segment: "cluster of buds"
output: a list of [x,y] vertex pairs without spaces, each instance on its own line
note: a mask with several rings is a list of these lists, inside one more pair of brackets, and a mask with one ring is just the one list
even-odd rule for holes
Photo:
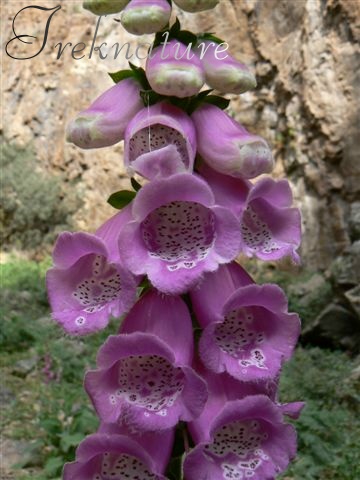
[[[278,386],[282,365],[291,357],[301,330],[298,314],[288,312],[287,298],[281,288],[274,284],[257,285],[236,259],[241,255],[272,261],[288,256],[297,263],[301,232],[299,211],[293,206],[289,182],[265,177],[255,182],[250,180],[271,170],[274,164],[271,150],[264,139],[249,132],[222,109],[229,103],[225,99],[200,90],[204,82],[227,93],[242,92],[256,85],[247,68],[232,59],[217,60],[215,46],[206,41],[207,53],[200,60],[198,36],[193,50],[175,39],[190,34],[180,30],[178,23],[165,33],[173,38],[164,46],[169,58],[163,58],[158,38],[154,42],[153,57],[148,60],[145,71],[135,67],[111,75],[117,83],[71,122],[68,128],[68,139],[82,148],[100,148],[124,141],[124,163],[130,176],[137,174],[144,178],[142,186],[132,178],[133,191],[120,191],[110,196],[109,203],[121,210],[93,233],[60,233],[53,254],[53,267],[47,272],[47,286],[53,317],[69,335],[86,335],[105,328],[111,317],[123,317],[117,334],[109,336],[98,352],[96,369],[85,374],[85,387],[100,421],[99,431],[87,437],[78,447],[75,461],[64,466],[64,480],[149,479],[223,480],[240,479],[269,480],[284,472],[296,452],[296,432],[284,417],[297,418],[303,406],[301,402],[281,404],[278,397]],[[170,1],[87,1],[86,7],[101,15],[108,7],[124,8],[122,24],[127,25],[128,19],[144,28],[142,12],[152,8],[170,9]],[[178,6],[192,10],[214,6],[217,2],[178,1]],[[193,54],[182,61],[176,58],[176,46],[178,52]],[[182,472],[175,475],[171,467],[178,459]]]

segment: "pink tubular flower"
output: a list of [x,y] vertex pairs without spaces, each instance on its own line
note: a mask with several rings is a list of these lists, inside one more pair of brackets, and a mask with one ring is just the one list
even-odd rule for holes
[[196,109],[191,116],[194,122],[197,133],[198,152],[209,166],[218,172],[236,177],[248,178],[252,178],[264,173],[268,173],[272,170],[274,162],[270,148],[262,137],[249,133],[245,128],[216,106],[208,104],[204,104]]
[[270,178],[261,179],[254,185],[247,181],[222,175],[203,164],[200,168],[200,173],[206,180],[214,193],[217,203],[232,210],[239,219],[242,239],[242,252],[249,257],[255,256],[262,260],[268,261],[277,260],[289,255],[295,263],[300,263],[300,258],[297,251],[301,241],[301,216],[298,208],[291,207],[293,201],[291,189],[288,181],[284,179],[277,181]]
[[87,373],[85,377],[85,387],[102,421],[112,423],[117,422],[126,424],[139,431],[155,431],[174,427],[179,420],[190,421],[199,416],[207,397],[206,383],[190,368],[193,352],[193,342],[191,318],[184,302],[178,297],[162,297],[155,291],[149,291],[138,301],[124,321],[119,335],[109,337],[100,350],[97,359],[98,369]]
[[171,430],[138,436],[131,435],[126,428],[109,425],[102,425],[98,433],[88,436],[82,441],[77,449],[75,462],[64,465],[63,480],[93,480],[110,479],[119,480],[125,478],[132,480],[138,479],[145,480],[166,480],[163,474],[170,457],[174,434]]
[[85,0],[83,3],[83,8],[87,10],[96,15],[105,15],[117,13],[121,11],[127,4],[130,0]]
[[270,178],[265,178],[256,183],[250,191],[247,198],[246,206],[241,217],[241,229],[243,244],[243,250],[246,255],[250,257],[255,256],[263,260],[277,260],[289,254],[295,263],[300,263],[300,258],[296,250],[300,246],[301,238],[301,217],[299,209],[291,207],[293,199],[291,189],[288,181],[284,179],[277,181]]
[[147,59],[146,68],[146,75],[151,88],[156,92],[162,95],[179,97],[183,98],[195,95],[199,92],[205,81],[203,67],[201,61],[191,49],[191,45],[187,46],[177,40],[171,40],[159,46],[154,49]]
[[250,71],[247,66],[239,62],[226,52],[221,49],[220,45],[212,41],[203,41],[198,44],[196,51],[201,58],[205,73],[205,79],[207,84],[212,88],[225,93],[240,94],[252,89],[256,87],[256,80],[254,76]]
[[187,171],[192,172],[196,150],[196,135],[194,126],[189,116],[180,109],[166,102],[162,102],[140,110],[128,125],[125,134],[125,143],[124,162],[131,174],[136,172],[148,179],[159,177]]
[[74,335],[84,335],[105,328],[108,323],[110,315],[119,316],[129,309],[135,301],[136,286],[137,282],[131,274],[122,265],[112,237],[113,232],[118,229],[120,230],[129,217],[129,208],[114,217],[101,228],[98,236],[81,232],[75,233],[65,232],[60,235],[55,246],[53,254],[54,267],[47,272],[46,280],[49,299],[52,311],[52,316],[64,329],[68,333]]
[[[199,344],[200,356],[206,367],[217,373],[226,372],[239,380],[250,381],[277,377],[284,360],[288,360],[291,356],[297,341],[300,331],[300,322],[297,314],[287,312],[287,300],[283,291],[276,285],[272,284],[258,285],[254,284],[241,267],[234,263],[230,266],[224,266],[216,272],[206,275],[202,283],[191,292],[194,311],[200,324],[204,329]],[[223,292],[217,302],[212,298],[220,288]],[[238,269],[237,277],[234,275]]]
[[197,12],[206,10],[214,8],[219,2],[219,0],[174,0],[174,3],[178,6],[185,11],[194,13]]
[[75,119],[70,122],[67,128],[67,141],[73,143],[79,147],[85,149],[97,148],[110,146],[123,140],[126,127],[129,122],[132,118],[143,106],[140,96],[140,85],[134,80],[130,78],[121,81],[106,91],[91,104],[89,108],[79,113]]
[[240,246],[240,233],[237,218],[228,209],[215,205],[214,196],[206,183],[196,175],[184,174],[174,174],[167,179],[155,180],[144,186],[138,193],[133,203],[132,213],[134,220],[125,226],[119,237],[119,249],[127,267],[136,275],[147,274],[153,285],[162,292],[176,295],[184,292],[196,283],[204,272],[217,270],[219,264],[228,263],[238,255]]
[[184,471],[187,480],[203,480],[208,479],[215,480],[252,478],[256,480],[271,480],[286,469],[290,461],[296,455],[296,434],[294,428],[284,422],[281,408],[274,404],[266,395],[250,395],[240,400],[227,401],[223,403],[209,401],[200,418],[189,425],[189,429],[197,445],[187,456],[184,463]]
[[124,9],[121,18],[121,22],[124,28],[130,33],[137,35],[150,34],[160,31],[168,24],[171,13],[171,7],[167,0],[131,0]]

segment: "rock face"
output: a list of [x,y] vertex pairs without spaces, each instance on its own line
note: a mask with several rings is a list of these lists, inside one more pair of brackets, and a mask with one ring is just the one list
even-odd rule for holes
[[[249,130],[264,135],[272,145],[277,162],[274,174],[290,178],[297,202],[302,210],[304,225],[304,238],[302,248],[303,264],[310,269],[324,269],[359,237],[360,162],[358,156],[360,114],[358,107],[360,92],[360,3],[356,0],[222,0],[215,10],[198,14],[187,14],[177,11],[183,27],[198,31],[212,31],[229,43],[230,52],[256,71],[258,83],[256,91],[234,98],[230,105],[235,115]],[[134,53],[137,42],[151,42],[152,36],[137,37],[128,35],[112,15],[101,20],[94,47],[106,42],[101,48],[101,54],[109,53],[103,61],[95,49],[90,56],[97,18],[81,8],[81,2],[67,2],[52,18],[46,46],[40,54],[31,59],[22,61],[3,56],[4,109],[2,131],[6,140],[20,145],[33,144],[42,167],[56,175],[62,173],[68,181],[75,181],[84,201],[83,206],[75,215],[77,228],[93,230],[114,211],[105,202],[109,194],[128,185],[122,165],[122,145],[93,151],[82,151],[64,142],[64,133],[67,122],[112,83],[106,72],[127,68],[126,51]],[[50,13],[34,9],[27,9],[17,16],[16,33],[38,36],[33,45],[23,44],[16,40],[7,49],[14,56],[29,56],[41,48],[45,25]],[[25,0],[3,5],[3,37],[5,42],[12,38],[11,23],[16,13],[30,3]],[[86,47],[74,57],[86,56],[78,60],[71,58],[71,47],[82,41]],[[115,61],[113,45],[125,46]],[[59,42],[63,45],[71,41],[58,60]],[[146,54],[144,45],[139,51],[141,56]]]

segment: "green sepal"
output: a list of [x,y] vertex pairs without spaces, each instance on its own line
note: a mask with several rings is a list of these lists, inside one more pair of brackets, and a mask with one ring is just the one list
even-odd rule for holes
[[214,105],[223,110],[224,110],[229,106],[230,100],[231,99],[226,99],[226,98],[214,95],[207,95],[203,100],[203,102],[208,103]]
[[111,73],[109,72],[108,74],[114,82],[116,84],[123,80],[127,78],[134,78],[134,72],[131,70],[122,70],[115,72]]
[[177,16],[176,19],[169,32],[171,38],[172,37],[176,37],[176,35],[180,32],[181,28],[181,25],[179,20]]
[[181,31],[177,32],[176,37],[174,37],[182,43],[186,45],[192,44],[193,47],[195,47],[197,43],[198,39],[197,35],[193,34],[192,32],[185,30],[179,30]]
[[148,89],[140,91],[140,96],[143,102],[145,107],[153,105],[164,99],[166,99],[169,97],[165,97],[157,93],[150,89]]
[[107,202],[113,207],[117,209],[121,209],[127,205],[135,198],[136,194],[137,193],[133,191],[124,190],[113,193],[108,199]]
[[142,67],[138,67],[130,62],[129,61],[129,65],[133,73],[134,78],[138,81],[144,90],[147,90],[151,88],[148,82],[145,71]]
[[135,192],[138,192],[142,187],[142,186],[139,182],[138,183],[134,177],[131,177],[131,184]]
[[196,37],[198,37],[198,41],[204,40],[209,41],[213,41],[214,43],[221,44],[226,43],[225,41],[216,36],[211,32],[205,32],[200,34]]

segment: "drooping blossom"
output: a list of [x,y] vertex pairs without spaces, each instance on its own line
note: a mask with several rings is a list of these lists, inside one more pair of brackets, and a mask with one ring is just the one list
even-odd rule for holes
[[[216,272],[206,274],[200,285],[192,290],[191,295],[194,311],[198,321],[204,329],[199,344],[199,350],[201,358],[205,365],[214,372],[220,373],[225,371],[239,380],[250,381],[266,378],[275,378],[279,372],[283,362],[291,357],[300,332],[300,323],[298,315],[294,313],[288,313],[287,299],[283,291],[275,284],[258,285],[252,282],[240,266],[234,263],[229,266],[223,266]],[[216,293],[219,289],[223,290],[220,295]]]
[[139,111],[129,124],[125,132],[124,153],[124,162],[130,173],[136,172],[149,179],[168,176],[172,174],[188,171],[192,172],[196,151],[196,135],[194,126],[189,116],[183,110],[166,102],[161,102]]
[[174,295],[183,293],[197,282],[204,272],[217,270],[219,264],[228,263],[238,255],[240,246],[240,233],[237,219],[234,214],[227,209],[216,205],[213,194],[206,182],[197,176],[184,173],[173,175],[167,179],[155,180],[144,186],[138,193],[133,203],[132,214],[134,220],[126,225],[120,233],[119,240],[120,253],[127,267],[136,275],[147,274],[152,284],[160,291]]
[[178,6],[185,11],[194,13],[197,12],[206,10],[214,8],[219,2],[219,0],[174,0],[174,3]]
[[53,317],[64,329],[68,333],[74,335],[84,335],[105,328],[111,315],[116,317],[122,315],[131,307],[135,300],[137,282],[133,275],[125,268],[120,260],[118,249],[114,242],[117,237],[113,235],[121,229],[130,217],[130,209],[126,209],[115,216],[100,229],[98,235],[80,232],[76,233],[64,232],[59,236],[54,248],[53,257],[54,266],[47,273],[46,279],[48,295]]
[[239,62],[226,51],[224,51],[224,46],[220,44],[210,41],[201,40],[196,49],[197,54],[200,56],[205,73],[205,79],[207,84],[212,88],[224,93],[241,94],[256,87],[256,81],[255,77],[246,65]]
[[197,133],[197,138],[198,152],[206,163],[215,170],[222,173],[236,177],[247,178],[253,178],[264,173],[268,173],[272,170],[274,162],[271,151],[266,141],[260,136],[251,134],[242,126],[217,106],[209,104],[203,104],[192,113],[191,118],[193,119]]
[[291,189],[288,181],[284,179],[280,180],[274,180],[270,178],[261,179],[253,185],[248,181],[238,178],[233,178],[219,173],[202,164],[199,171],[209,184],[214,194],[217,203],[231,209],[239,219],[242,239],[242,252],[249,257],[255,256],[261,260],[270,261],[277,260],[289,255],[295,263],[300,263],[300,258],[296,250],[299,248],[301,240],[301,216],[298,208],[292,207],[293,199]]
[[199,416],[207,397],[206,383],[190,368],[193,354],[193,340],[191,319],[186,305],[180,297],[164,297],[154,290],[150,290],[137,302],[122,324],[119,335],[109,337],[99,351],[97,359],[98,369],[87,373],[85,377],[85,388],[89,395],[101,420],[110,423],[118,422],[127,424],[140,431],[154,431],[174,427],[179,420],[189,421]]
[[147,433],[140,435],[134,435],[124,426],[102,424],[97,433],[86,437],[79,445],[76,452],[76,461],[64,465],[63,480],[99,480],[108,479],[119,480],[125,478],[129,480],[166,480],[163,475],[171,454],[174,434],[172,430],[153,433]]
[[171,6],[167,0],[131,0],[126,6],[122,13],[121,20],[122,25],[128,32],[136,35],[151,34],[162,30],[169,23],[171,12]]
[[290,461],[296,455],[296,432],[292,426],[284,422],[283,415],[280,407],[276,405],[265,395],[250,395],[239,400],[225,401],[221,407],[221,402],[209,402],[199,419],[189,424],[189,429],[196,444],[195,448],[186,456],[184,464],[184,472],[187,480],[223,480],[251,478],[255,480],[272,480],[276,476],[285,471]]
[[195,95],[199,92],[205,81],[204,70],[201,61],[191,49],[191,44],[187,46],[177,40],[171,40],[165,42],[154,49],[147,59],[146,66],[146,75],[151,88],[156,92],[162,95],[179,97],[183,98]]
[[300,258],[296,250],[299,248],[301,240],[301,217],[299,209],[291,206],[293,202],[291,189],[288,181],[284,179],[277,181],[270,178],[264,178],[255,184],[250,190],[247,198],[246,205],[240,220],[243,243],[243,250],[246,255],[250,257],[255,256],[263,260],[276,260],[288,255],[292,258],[295,263],[300,263]]
[[84,0],[83,3],[83,8],[86,9],[96,15],[104,15],[117,13],[121,11],[129,2],[129,0]]
[[66,134],[68,141],[84,149],[99,148],[109,146],[119,142],[124,139],[125,130],[129,122],[138,111],[144,106],[140,96],[140,85],[133,78],[128,78],[121,81],[106,91],[92,103],[89,107],[78,114],[68,125]]

